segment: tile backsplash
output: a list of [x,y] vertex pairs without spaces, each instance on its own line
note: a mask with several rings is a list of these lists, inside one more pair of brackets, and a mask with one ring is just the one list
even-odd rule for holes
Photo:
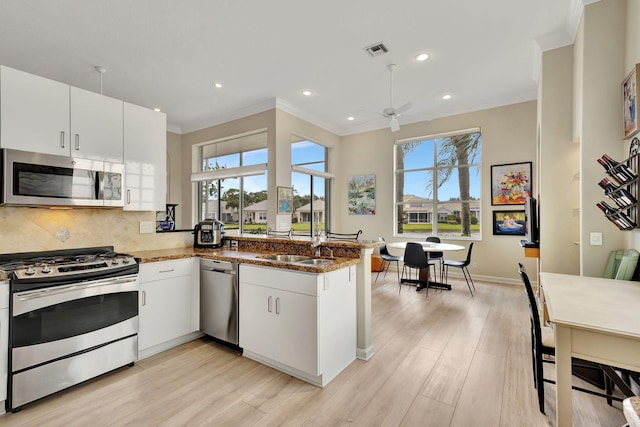
[[155,212],[128,212],[118,208],[110,209],[58,209],[0,206],[0,253],[10,253],[77,248],[95,246],[113,246],[116,251],[125,252],[188,247],[193,245],[193,234],[188,232],[158,233],[140,234],[140,221],[149,221],[155,223]]

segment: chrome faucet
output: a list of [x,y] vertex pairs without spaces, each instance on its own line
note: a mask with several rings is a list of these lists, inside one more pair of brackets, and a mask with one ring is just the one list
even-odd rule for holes
[[322,241],[321,240],[320,232],[319,227],[316,227],[315,234],[312,241],[312,248],[315,248],[315,257],[320,257],[321,255],[321,248],[320,246]]

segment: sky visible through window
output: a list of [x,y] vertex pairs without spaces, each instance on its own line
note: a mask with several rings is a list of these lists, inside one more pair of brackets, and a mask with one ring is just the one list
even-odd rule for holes
[[[291,157],[291,161],[292,165],[300,165],[307,168],[320,171],[325,171],[324,165],[325,153],[325,147],[309,141],[303,141],[292,144]],[[310,195],[310,181],[308,175],[297,173],[292,173],[292,185],[299,196]],[[314,190],[317,196],[321,197],[325,197],[324,186],[314,186]],[[323,162],[316,164],[307,164],[311,162]]]
[[[440,148],[444,140],[442,137],[435,140],[428,140],[417,143],[415,147],[409,154],[404,157],[404,171],[434,167],[434,141],[436,141]],[[429,183],[433,175],[431,171],[425,171],[413,172],[408,174],[411,178],[405,180],[404,195],[414,195],[420,197],[431,199],[433,198],[433,190]],[[438,199],[441,201],[447,201],[453,198],[459,198],[460,190],[459,191],[457,169],[454,169],[451,177],[442,185],[438,189]],[[479,178],[480,167],[470,167],[470,196],[477,199],[480,199],[480,188],[481,180],[472,178]]]

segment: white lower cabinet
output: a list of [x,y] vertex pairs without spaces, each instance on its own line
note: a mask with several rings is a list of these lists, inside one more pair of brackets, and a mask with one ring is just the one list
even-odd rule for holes
[[240,343],[245,356],[283,371],[316,385],[324,386],[356,358],[356,293],[355,267],[349,267],[327,273],[316,274],[242,264],[239,271],[240,287]]
[[197,318],[198,313],[193,313],[194,307],[197,311],[197,297],[199,293],[199,278],[193,275],[194,268],[197,258],[182,259],[140,264],[139,332],[138,339],[139,358],[143,358],[167,349],[192,339],[191,333],[198,331],[199,325],[192,319]]

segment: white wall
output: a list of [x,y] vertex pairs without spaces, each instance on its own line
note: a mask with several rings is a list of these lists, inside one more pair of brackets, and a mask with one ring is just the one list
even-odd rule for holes
[[[596,161],[605,152],[614,158],[623,159],[627,156],[622,139],[622,104],[621,83],[627,73],[624,66],[625,48],[626,2],[617,0],[604,0],[585,7],[583,15],[583,34],[582,45],[575,45],[575,49],[580,49],[583,63],[582,78],[582,108],[580,151],[580,175],[581,181],[580,202],[581,228],[580,232],[581,274],[588,276],[602,277],[610,251],[624,248],[624,232],[620,231],[604,217],[595,204],[606,198],[597,184],[605,175],[604,170]],[[589,244],[589,232],[603,232],[603,246],[593,246]],[[563,197],[560,193],[557,197]]]
[[[640,27],[638,24],[640,21],[640,0],[627,0],[626,21],[625,50],[624,66],[625,74],[629,72],[635,64],[640,63]],[[640,251],[640,230],[636,228],[633,232],[625,234],[625,247],[630,248],[634,248]],[[628,140],[624,146],[625,153],[630,145]],[[636,133],[636,137],[640,136]]]
[[[536,272],[535,259],[525,259],[523,250],[519,245],[520,236],[493,236],[492,231],[492,210],[522,209],[522,206],[492,206],[490,194],[490,165],[534,161],[536,154],[536,102],[532,101],[502,107],[401,126],[400,131],[393,133],[386,129],[342,137],[339,153],[336,186],[337,197],[334,201],[334,214],[338,216],[337,230],[347,232],[362,229],[364,239],[375,239],[382,235],[387,241],[400,240],[393,238],[394,225],[393,220],[393,149],[395,140],[479,127],[482,132],[482,240],[475,244],[472,258],[478,265],[470,269],[472,274],[489,278],[518,282],[517,263],[522,261],[529,271]],[[376,174],[376,214],[368,216],[347,215],[347,182],[349,175]],[[451,257],[463,258],[465,254],[452,254]],[[468,247],[468,241],[454,241]]]
[[573,142],[572,122],[566,118],[571,117],[573,109],[573,46],[568,46],[543,53],[542,57],[538,96],[539,168],[537,179],[539,184],[540,238],[540,270],[549,272],[571,274],[579,274],[579,183],[579,144]]

